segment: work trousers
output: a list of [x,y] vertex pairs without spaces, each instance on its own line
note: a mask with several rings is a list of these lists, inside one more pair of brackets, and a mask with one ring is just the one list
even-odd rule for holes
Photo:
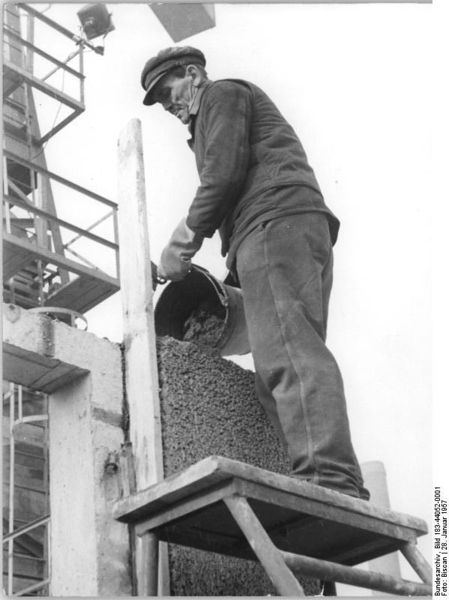
[[255,364],[257,395],[286,446],[291,462],[292,476],[357,497],[368,499],[370,494],[364,487],[359,464],[352,445],[342,378],[336,360],[325,344],[329,299],[332,283],[333,254],[327,219],[323,213],[305,213],[284,217],[279,217],[262,224],[248,234],[237,251],[236,266],[242,290],[250,344]]

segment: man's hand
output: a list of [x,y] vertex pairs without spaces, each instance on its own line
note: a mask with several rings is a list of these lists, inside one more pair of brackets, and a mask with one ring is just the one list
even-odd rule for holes
[[162,252],[160,264],[158,268],[158,275],[163,278],[169,279],[173,281],[178,281],[183,279],[187,275],[191,268],[191,260],[196,253],[201,247],[204,238],[190,229],[186,224],[186,220],[184,217],[174,231],[167,245]]
[[167,279],[161,276],[158,272],[158,268],[156,264],[152,261],[151,260],[152,280],[152,287],[153,291],[155,291],[157,287],[158,283],[162,285],[166,283]]

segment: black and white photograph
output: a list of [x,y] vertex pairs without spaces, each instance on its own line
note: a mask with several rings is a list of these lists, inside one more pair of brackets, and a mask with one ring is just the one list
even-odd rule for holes
[[436,171],[448,169],[440,151],[447,146],[446,105],[440,85],[447,77],[447,7],[443,1],[300,0],[282,3],[112,2],[6,2],[2,4],[3,367],[3,593],[6,597],[233,596],[447,596],[447,292],[447,201]]

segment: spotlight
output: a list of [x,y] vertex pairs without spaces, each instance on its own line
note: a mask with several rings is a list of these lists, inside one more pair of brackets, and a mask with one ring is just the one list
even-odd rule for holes
[[87,4],[77,12],[78,17],[81,23],[82,28],[85,35],[88,40],[107,34],[115,29],[111,19],[111,14],[108,12],[105,4]]

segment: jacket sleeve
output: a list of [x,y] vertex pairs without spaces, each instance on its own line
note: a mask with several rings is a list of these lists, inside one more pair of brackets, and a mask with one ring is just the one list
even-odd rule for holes
[[209,91],[201,108],[202,130],[205,140],[204,160],[199,174],[200,184],[188,213],[187,224],[192,230],[206,237],[211,237],[237,202],[247,175],[250,148],[249,143],[251,116],[251,92],[243,86],[230,82],[221,81],[214,84]]

